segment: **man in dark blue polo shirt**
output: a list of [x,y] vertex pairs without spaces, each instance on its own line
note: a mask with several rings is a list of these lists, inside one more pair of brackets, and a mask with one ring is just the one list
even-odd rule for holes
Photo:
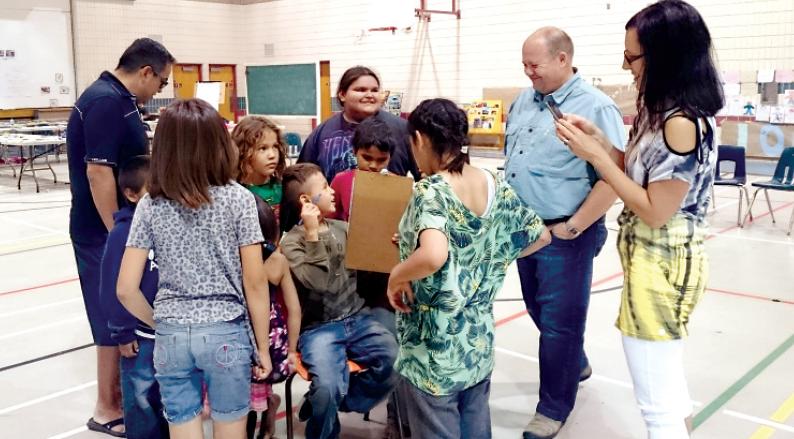
[[136,39],[122,55],[114,72],[106,71],[84,91],[74,106],[67,128],[67,144],[72,200],[70,215],[70,233],[75,253],[83,296],[97,352],[98,398],[92,418],[88,422],[89,428],[117,437],[125,437],[122,413],[119,377],[119,347],[113,340],[99,299],[100,265],[104,252],[107,235],[114,225],[113,215],[125,201],[117,186],[118,169],[127,158],[149,153],[148,141],[138,107],[148,101],[166,86],[175,60],[162,44],[147,38]]

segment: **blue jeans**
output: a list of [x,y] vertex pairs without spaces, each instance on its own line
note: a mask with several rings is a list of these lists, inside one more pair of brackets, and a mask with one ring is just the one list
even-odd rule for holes
[[253,348],[244,321],[239,319],[234,321],[183,325],[157,322],[153,360],[168,422],[176,424],[187,422],[198,416],[202,409],[202,385],[206,382],[212,420],[230,422],[246,417],[250,409],[250,389]]
[[490,387],[490,375],[482,381],[466,390],[443,396],[434,396],[421,391],[406,379],[401,379],[401,393],[406,395],[405,404],[408,408],[409,421],[412,439],[488,439],[492,438],[489,403]]
[[159,386],[155,378],[155,373],[153,361],[154,340],[138,337],[138,344],[139,350],[137,355],[131,358],[121,357],[120,361],[121,381],[123,396],[124,422],[128,439],[164,439],[169,438],[168,425],[164,415]]
[[593,260],[605,243],[607,233],[603,216],[574,240],[563,240],[553,237],[551,243],[529,257],[518,259],[518,269],[525,306],[540,332],[539,356],[540,370],[540,380],[539,401],[536,412],[558,421],[565,422],[573,408],[577,394],[580,374],[587,361],[583,351],[585,323],[589,302],[592,280]]
[[[362,312],[339,321],[326,322],[305,331],[300,335],[298,345],[303,361],[312,378],[307,398],[311,413],[306,425],[305,434],[307,439],[338,437],[340,428],[337,411],[365,413],[390,394],[396,385],[399,377],[393,369],[398,347],[394,336],[368,313]],[[346,362],[349,358],[368,370],[351,376]]]

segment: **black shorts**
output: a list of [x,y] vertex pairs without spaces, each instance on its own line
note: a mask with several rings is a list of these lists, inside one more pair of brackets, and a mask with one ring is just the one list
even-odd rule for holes
[[97,346],[119,346],[111,337],[111,331],[108,326],[108,318],[103,309],[100,297],[100,285],[101,263],[105,250],[105,242],[88,244],[77,242],[73,239],[72,243],[74,248],[78,272],[85,306],[94,341]]

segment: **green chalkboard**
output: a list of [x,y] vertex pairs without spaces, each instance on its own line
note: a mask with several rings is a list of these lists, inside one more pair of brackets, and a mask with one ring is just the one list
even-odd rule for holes
[[317,72],[316,63],[309,64],[250,66],[246,67],[248,111],[249,114],[317,116]]

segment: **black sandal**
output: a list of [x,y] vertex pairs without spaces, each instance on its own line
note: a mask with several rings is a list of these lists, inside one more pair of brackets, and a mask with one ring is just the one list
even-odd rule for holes
[[113,427],[124,424],[124,420],[123,417],[117,419],[104,424],[100,424],[94,420],[93,416],[86,424],[89,430],[107,434],[114,437],[122,438],[126,438],[126,434],[123,432],[114,431]]

